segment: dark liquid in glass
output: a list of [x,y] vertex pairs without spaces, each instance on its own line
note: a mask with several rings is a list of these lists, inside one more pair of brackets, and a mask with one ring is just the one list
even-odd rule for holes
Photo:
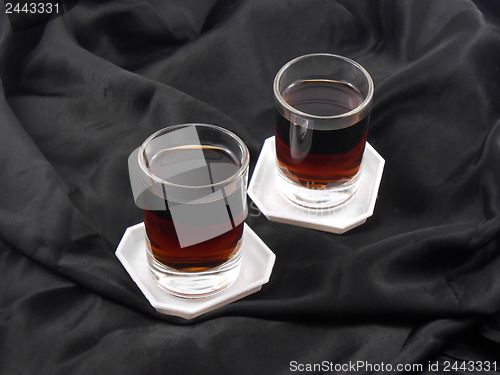
[[[230,260],[238,251],[243,231],[246,206],[243,196],[243,186],[219,199],[200,203],[184,204],[183,208],[189,213],[180,219],[176,217],[175,226],[171,210],[179,203],[161,200],[162,209],[154,210],[144,210],[144,221],[150,249],[152,254],[157,261],[166,266],[183,272],[197,272],[216,267]],[[220,182],[234,175],[240,167],[239,161],[229,152],[221,148],[206,146],[188,146],[161,151],[149,164],[149,169],[157,176],[169,176],[167,180],[176,184],[192,186],[200,186]],[[214,237],[192,245],[182,247],[177,232],[180,227],[183,233],[201,234],[206,233],[223,233]],[[205,165],[179,173],[179,166],[187,161],[191,162],[204,158]],[[155,208],[158,207],[158,196],[147,190],[144,199],[156,199]],[[216,213],[207,220],[199,218],[214,209]],[[227,209],[227,214],[221,215],[221,207]],[[220,229],[230,227],[230,230]]]
[[[368,122],[368,116],[346,127],[338,129],[331,129],[323,121],[319,127],[308,127],[296,124],[282,116],[278,116],[276,131],[276,151],[279,169],[289,179],[306,187],[316,189],[332,187],[351,179],[358,173],[364,151],[367,134]],[[364,98],[360,92],[350,85],[342,82],[329,80],[302,80],[293,83],[284,90],[282,94],[285,101],[296,109],[307,114],[321,116],[333,116],[346,113],[356,108],[363,102]]]

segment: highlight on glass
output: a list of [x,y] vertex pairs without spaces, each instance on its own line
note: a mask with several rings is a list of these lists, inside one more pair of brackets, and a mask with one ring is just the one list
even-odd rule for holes
[[275,77],[273,89],[278,118],[275,130],[277,186],[279,191],[289,200],[301,206],[318,209],[335,207],[349,200],[357,192],[362,171],[362,159],[365,148],[374,89],[372,78],[362,66],[349,58],[331,54],[319,53],[301,56],[292,60],[282,67]]
[[187,298],[198,298],[208,296],[223,290],[237,279],[241,265],[241,245],[247,209],[246,195],[249,161],[249,152],[242,140],[230,131],[211,124],[181,124],[165,128],[153,134],[129,156],[129,171],[133,194],[137,206],[144,210],[144,221],[146,233],[147,257],[150,273],[161,288],[174,295]]

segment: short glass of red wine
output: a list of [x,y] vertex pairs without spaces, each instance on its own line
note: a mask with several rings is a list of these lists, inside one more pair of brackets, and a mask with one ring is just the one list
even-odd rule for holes
[[[161,288],[174,295],[187,298],[202,298],[222,291],[237,279],[240,270],[242,237],[247,210],[247,185],[249,161],[249,152],[242,140],[230,131],[211,124],[181,124],[165,128],[151,135],[137,151],[137,157],[129,158],[129,171],[136,204],[144,210],[147,259],[150,273]],[[137,160],[137,168],[133,167]]]
[[360,64],[348,58],[336,55],[323,53],[316,53],[298,57],[285,64],[277,74],[274,81],[274,97],[278,113],[275,131],[277,189],[290,201],[301,206],[318,209],[332,208],[347,202],[358,190],[362,169],[362,162],[366,141],[374,88],[371,76]]

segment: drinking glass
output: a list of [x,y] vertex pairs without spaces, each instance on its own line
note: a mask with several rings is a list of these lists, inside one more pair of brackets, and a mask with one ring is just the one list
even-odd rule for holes
[[374,88],[373,81],[369,74],[360,64],[346,57],[322,53],[301,56],[292,60],[282,67],[275,77],[273,89],[276,107],[279,114],[275,131],[277,188],[287,199],[301,206],[321,209],[335,207],[345,202],[356,193],[362,173],[362,160],[365,147]]
[[129,168],[136,204],[144,210],[148,270],[161,288],[174,295],[187,298],[200,298],[219,292],[236,280],[240,271],[242,238],[247,210],[246,194],[249,162],[249,152],[242,140],[230,131],[211,124],[181,124],[162,129],[149,137],[137,151],[137,168],[133,168],[134,158],[129,159]]

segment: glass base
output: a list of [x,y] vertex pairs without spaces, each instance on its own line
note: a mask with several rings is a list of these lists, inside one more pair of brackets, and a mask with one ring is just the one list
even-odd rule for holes
[[360,178],[364,164],[361,164],[359,171],[351,180],[337,186],[331,188],[317,189],[308,188],[298,184],[290,180],[281,172],[277,166],[275,168],[277,189],[285,198],[293,203],[303,207],[317,209],[324,209],[336,207],[348,201],[355,194],[359,187]]
[[241,247],[236,254],[227,262],[218,267],[208,271],[198,272],[183,272],[167,267],[156,260],[151,253],[149,249],[146,250],[149,269],[151,275],[158,285],[167,292],[175,296],[185,298],[201,298],[211,296],[224,290],[238,278],[241,266]]

